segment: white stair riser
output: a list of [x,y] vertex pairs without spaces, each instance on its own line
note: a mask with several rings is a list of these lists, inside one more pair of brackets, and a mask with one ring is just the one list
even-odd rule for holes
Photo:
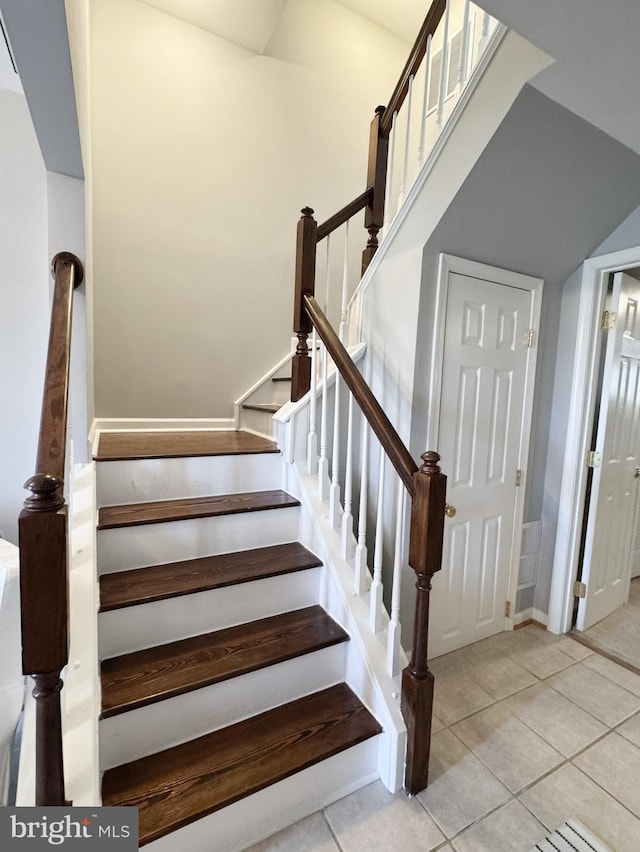
[[273,414],[270,412],[259,411],[248,409],[240,409],[240,428],[271,438],[275,435],[274,431]]
[[100,462],[96,464],[97,494],[98,507],[156,500],[171,499],[275,489],[282,486],[282,456],[278,453],[257,454]]
[[98,530],[98,569],[100,573],[124,570],[265,546],[298,540],[299,507],[261,511],[102,530]]
[[346,643],[337,645],[308,654],[144,707],[104,719],[100,723],[101,767],[104,770],[195,738],[343,681]]
[[379,737],[374,737],[306,769],[147,845],[148,852],[174,852],[179,849],[194,852],[237,852],[341,798],[378,778],[376,767]]
[[306,570],[236,585],[105,612],[99,614],[99,656],[103,659],[248,622],[262,618],[314,605],[318,602],[322,567]]

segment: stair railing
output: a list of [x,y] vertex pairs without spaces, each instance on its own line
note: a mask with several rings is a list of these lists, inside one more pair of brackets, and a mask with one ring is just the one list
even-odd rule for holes
[[65,806],[63,754],[62,749],[61,673],[68,661],[68,631],[67,510],[64,488],[73,291],[83,281],[83,267],[78,258],[65,251],[53,257],[52,272],[55,279],[48,350],[35,475],[24,484],[31,494],[25,501],[19,520],[22,657],[23,674],[33,676],[36,713],[35,806]]
[[[434,683],[427,661],[429,602],[432,577],[441,567],[446,481],[438,466],[439,456],[434,452],[423,453],[422,466],[418,467],[313,295],[304,294],[301,304],[322,345],[322,426],[319,455],[313,433],[318,394],[318,347],[312,347],[312,389],[310,397],[310,425],[307,462],[310,473],[317,474],[320,497],[327,501],[329,522],[341,536],[343,558],[353,566],[353,592],[358,595],[369,595],[369,622],[371,631],[386,642],[387,670],[392,677],[399,675],[402,656],[400,607],[405,533],[406,494],[411,499],[408,561],[416,576],[416,594],[412,651],[409,663],[402,672],[401,708],[407,728],[405,787],[413,795],[427,785]],[[387,591],[388,611],[385,602],[384,553],[390,525],[393,539],[393,565]],[[333,399],[332,435],[328,436],[330,404],[327,394],[327,356],[335,364]],[[360,410],[359,459],[354,459],[357,427],[355,406]],[[343,383],[347,392],[346,441],[343,432]],[[396,504],[391,509],[393,523],[389,525],[385,512],[390,499]],[[377,500],[369,500],[370,482],[376,483]],[[369,514],[376,514],[372,535],[369,530]],[[355,489],[359,491],[357,512],[353,506]],[[370,444],[371,434],[378,440],[378,451]],[[395,471],[396,479],[390,481],[388,465]],[[368,549],[373,537],[373,556],[370,561]],[[359,483],[354,482],[359,463]]]
[[[414,185],[487,45],[496,21],[468,0],[433,0],[414,45],[387,105],[377,107],[370,125],[366,190],[317,227],[306,231],[304,259],[298,254],[297,264],[316,264],[316,245],[323,241],[325,250],[318,259],[321,275],[325,278],[324,311],[340,331],[340,340],[346,341],[349,327],[357,326],[350,337],[358,338],[358,317],[349,317],[349,306],[358,283],[377,251],[381,232],[387,232]],[[297,401],[309,390],[311,377],[308,342],[310,326],[300,308],[300,299],[296,296],[294,328],[298,343],[293,365],[292,400]],[[356,230],[349,230],[355,216],[363,211],[368,240],[359,260],[357,246],[351,244]],[[338,274],[342,284],[331,293],[329,285]]]
[[[496,21],[468,0],[433,0],[412,50],[386,107],[377,106],[370,128],[366,190],[319,226],[306,206],[298,223],[293,326],[298,342],[292,365],[292,401],[297,401],[310,391],[306,467],[317,476],[319,497],[328,504],[328,519],[341,536],[343,558],[353,564],[354,594],[369,595],[371,632],[386,633],[388,672],[393,676],[399,674],[402,653],[400,614],[402,566],[406,521],[406,495],[411,499],[408,561],[416,576],[415,617],[411,658],[402,675],[401,705],[408,731],[405,788],[414,795],[427,785],[434,680],[426,662],[431,578],[441,568],[446,478],[440,471],[437,452],[425,452],[419,469],[345,348],[348,341],[359,342],[361,320],[354,306],[354,292],[378,249],[380,233],[389,229],[418,176],[426,172],[429,156],[486,46]],[[357,272],[354,268],[349,227],[362,210],[368,238]],[[325,285],[321,305],[315,297],[316,280]],[[373,554],[369,557],[369,522],[373,520]],[[378,442],[378,454],[370,444],[371,432]],[[342,276],[341,287],[332,286],[337,274]],[[395,471],[395,481],[388,476],[389,464]],[[378,498],[371,500],[369,492],[376,489]],[[356,408],[361,411],[359,432]],[[317,252],[322,241],[326,251]]]

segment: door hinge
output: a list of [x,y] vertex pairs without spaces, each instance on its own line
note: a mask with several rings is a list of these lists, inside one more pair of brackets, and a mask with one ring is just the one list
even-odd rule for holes
[[522,473],[523,473],[521,469],[517,469],[519,470],[516,470],[515,479],[515,484],[517,487],[522,485]]
[[601,466],[601,462],[602,456],[600,452],[594,451],[590,451],[587,455],[587,468],[598,468]]
[[526,336],[526,344],[527,348],[533,348],[535,341],[535,329],[529,329]]
[[511,603],[510,601],[506,601],[505,606],[505,617],[510,619],[511,615]]
[[617,316],[616,312],[604,311],[602,315],[601,322],[601,330],[609,330],[615,328]]
[[575,581],[573,587],[573,593],[574,597],[582,598],[586,598],[587,592],[587,585],[580,581]]

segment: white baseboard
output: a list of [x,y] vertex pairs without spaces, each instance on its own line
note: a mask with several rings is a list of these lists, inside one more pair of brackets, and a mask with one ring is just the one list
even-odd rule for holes
[[234,417],[228,418],[99,418],[93,419],[89,432],[89,440],[92,444],[97,433],[105,431],[111,432],[118,431],[221,431],[237,429]]
[[545,626],[547,625],[548,618],[547,614],[534,607],[530,607],[520,612],[515,614],[513,621],[514,627],[528,621],[534,621]]

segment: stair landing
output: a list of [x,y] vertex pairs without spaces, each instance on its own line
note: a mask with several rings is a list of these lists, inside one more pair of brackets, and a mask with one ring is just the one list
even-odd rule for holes
[[263,437],[240,431],[201,431],[165,431],[105,432],[100,435],[98,448],[93,458],[97,461],[114,461],[157,458],[176,458],[200,456],[254,454],[252,453],[275,453],[279,450],[274,442]]

